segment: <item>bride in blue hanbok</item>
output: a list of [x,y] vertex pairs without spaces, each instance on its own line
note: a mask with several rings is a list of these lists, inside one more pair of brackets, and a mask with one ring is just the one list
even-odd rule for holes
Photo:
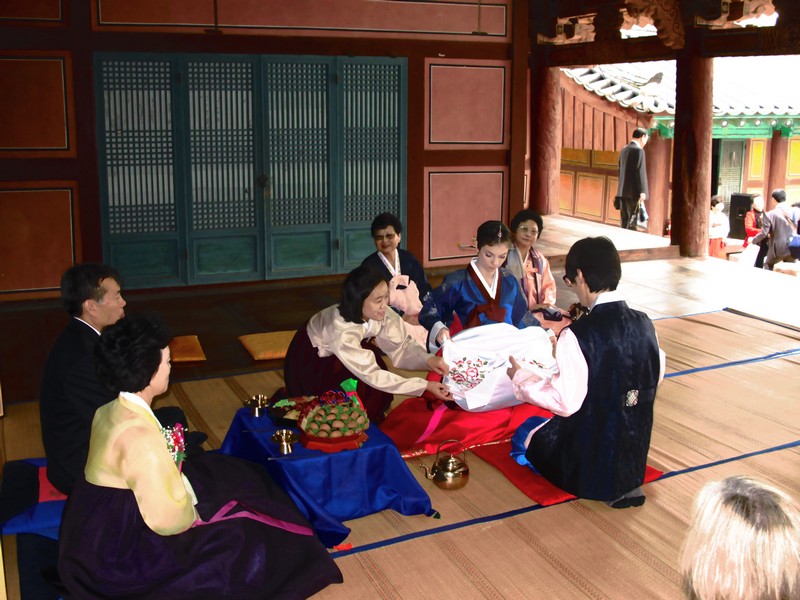
[[448,387],[456,404],[466,410],[480,412],[518,405],[505,375],[509,352],[525,363],[547,369],[552,361],[551,333],[543,330],[529,312],[527,299],[515,275],[501,266],[505,262],[511,246],[509,230],[500,221],[486,221],[477,230],[478,254],[465,269],[449,274],[427,299],[419,316],[420,323],[429,331],[428,343],[432,353],[440,350],[451,371],[443,381]]
[[510,233],[507,227],[499,221],[486,221],[477,229],[477,240],[478,254],[465,269],[448,274],[443,281],[427,298],[419,315],[419,322],[429,331],[428,344],[432,352],[438,350],[444,341],[458,330],[494,323],[508,323],[520,329],[538,323],[524,319],[527,309],[527,301],[516,277],[509,271],[501,267],[508,255],[511,244]]

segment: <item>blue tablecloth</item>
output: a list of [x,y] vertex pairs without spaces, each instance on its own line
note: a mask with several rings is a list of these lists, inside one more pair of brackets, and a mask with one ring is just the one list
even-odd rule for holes
[[290,455],[280,455],[277,444],[270,439],[277,428],[267,416],[253,417],[249,409],[243,408],[237,412],[219,452],[264,464],[274,480],[289,494],[317,532],[322,542],[329,547],[340,544],[351,531],[342,522],[391,508],[404,515],[433,515],[430,498],[412,475],[393,442],[374,425],[367,430],[369,438],[360,449],[328,453],[308,449],[296,442]]

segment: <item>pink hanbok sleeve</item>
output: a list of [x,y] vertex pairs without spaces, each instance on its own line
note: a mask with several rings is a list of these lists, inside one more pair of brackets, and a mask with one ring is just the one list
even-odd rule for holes
[[516,372],[512,381],[515,397],[519,400],[549,410],[555,414],[564,417],[571,415],[581,408],[588,389],[588,366],[575,336],[569,329],[565,329],[560,335],[556,348],[557,373],[551,377],[543,378],[531,371],[520,369]]
[[550,267],[549,262],[546,258],[543,258],[543,271],[541,275],[542,283],[540,293],[540,304],[556,305],[556,291],[557,289],[555,280]]

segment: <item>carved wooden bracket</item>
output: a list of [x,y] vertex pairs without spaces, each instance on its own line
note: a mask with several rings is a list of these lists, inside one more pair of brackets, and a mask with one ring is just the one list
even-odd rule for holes
[[625,4],[627,11],[626,25],[628,18],[638,25],[646,24],[647,20],[651,20],[657,29],[657,36],[665,46],[674,49],[684,48],[685,40],[685,32],[679,0],[627,0]]
[[539,33],[537,37],[537,42],[541,44],[555,44],[559,45],[591,42],[595,40],[595,28],[593,15],[587,15],[585,16],[579,16],[563,18],[557,18],[555,29],[555,36],[549,37]]
[[744,19],[755,18],[762,16],[770,16],[775,13],[775,7],[772,0],[714,0],[713,5],[713,18],[708,18],[702,14],[702,11],[697,11],[694,21],[695,26],[700,26],[712,29],[724,29],[739,28],[738,22]]

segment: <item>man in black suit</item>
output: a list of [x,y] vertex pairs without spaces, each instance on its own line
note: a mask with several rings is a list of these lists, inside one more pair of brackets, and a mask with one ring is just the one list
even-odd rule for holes
[[45,366],[40,397],[40,416],[43,440],[47,460],[47,476],[51,483],[63,493],[69,494],[76,480],[81,477],[87,456],[92,420],[96,409],[116,398],[118,391],[105,388],[98,380],[95,371],[94,350],[102,330],[124,316],[125,301],[121,293],[120,276],[112,267],[99,264],[80,264],[72,267],[63,274],[61,284],[62,302],[71,319],[52,347]]
[[[47,461],[47,477],[57,490],[69,495],[77,479],[82,478],[88,452],[92,421],[97,408],[116,398],[119,391],[106,388],[98,379],[95,369],[94,351],[102,330],[124,316],[126,303],[121,292],[121,278],[118,272],[107,264],[76,264],[63,274],[61,282],[62,302],[71,319],[52,347],[44,369],[40,398],[40,414],[42,434]],[[172,426],[179,421],[186,428],[186,417],[178,407],[165,407],[154,411],[162,425]],[[187,438],[187,453],[200,450],[199,445],[208,436],[199,432],[191,432]]]
[[644,147],[648,140],[647,130],[643,128],[638,128],[633,131],[631,142],[620,151],[618,188],[614,205],[620,212],[620,225],[624,228],[635,230],[638,217],[637,210],[640,200],[642,205],[647,198],[648,188]]

